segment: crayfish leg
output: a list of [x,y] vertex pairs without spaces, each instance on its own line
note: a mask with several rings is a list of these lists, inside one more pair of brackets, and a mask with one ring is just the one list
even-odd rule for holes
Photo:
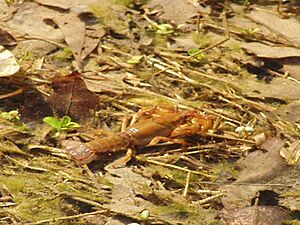
[[116,160],[112,163],[109,166],[109,167],[114,168],[119,168],[124,166],[135,156],[135,152],[132,148],[128,148],[125,156],[122,157]]
[[69,140],[65,140],[61,142],[61,144],[63,148],[70,157],[74,160],[75,160],[76,164],[80,165],[87,164],[97,159],[98,157],[92,149],[84,143],[83,143],[79,141]]
[[188,145],[188,144],[185,139],[181,138],[173,138],[167,137],[160,136],[153,138],[149,144],[146,146],[156,145],[161,142],[169,142],[173,144],[181,144],[181,148],[184,149],[186,149]]

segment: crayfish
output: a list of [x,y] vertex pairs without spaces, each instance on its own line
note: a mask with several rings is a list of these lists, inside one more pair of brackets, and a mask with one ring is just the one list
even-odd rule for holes
[[185,138],[194,135],[199,135],[203,134],[213,127],[213,122],[211,118],[194,111],[184,111],[176,109],[168,110],[156,107],[149,110],[141,110],[138,112],[139,118],[136,123],[131,125],[123,131],[107,137],[101,138],[97,138],[89,142],[84,143],[80,141],[68,140],[62,141],[62,146],[75,161],[79,164],[87,164],[97,159],[101,158],[101,155],[115,152],[124,151],[140,146],[153,145],[159,142],[176,140],[176,144],[180,141],[184,142]]

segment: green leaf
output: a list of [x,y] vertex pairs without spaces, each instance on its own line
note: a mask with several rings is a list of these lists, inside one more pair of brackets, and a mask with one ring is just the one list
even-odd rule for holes
[[61,126],[61,122],[58,118],[49,116],[50,117],[45,117],[43,120],[43,122],[47,123],[49,125],[55,129],[58,130],[60,130]]
[[58,135],[60,135],[60,132],[63,130],[70,130],[75,128],[79,128],[81,126],[78,123],[74,122],[72,122],[70,117],[68,116],[64,116],[64,117],[60,119],[56,117],[46,117],[42,120],[46,123],[51,126],[56,130]]
[[68,122],[70,123],[66,124],[66,126],[60,128],[63,130],[68,130],[76,128],[79,128],[80,126],[78,123],[74,122]]
[[67,128],[68,124],[71,122],[71,118],[68,116],[64,116],[60,121],[61,124],[60,125],[61,128]]

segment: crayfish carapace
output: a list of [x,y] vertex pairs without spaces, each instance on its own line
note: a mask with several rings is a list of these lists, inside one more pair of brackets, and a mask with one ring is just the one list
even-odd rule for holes
[[103,154],[125,151],[130,148],[131,149],[140,146],[153,145],[165,140],[169,141],[176,140],[177,144],[181,139],[183,143],[186,138],[193,135],[199,135],[203,134],[213,127],[213,122],[211,118],[194,111],[184,111],[176,109],[168,110],[156,107],[149,110],[141,110],[138,112],[139,118],[137,122],[127,128],[123,131],[107,137],[102,138],[98,138],[86,143],[81,142],[81,141],[67,140],[62,141],[62,146],[78,164],[87,164],[97,159],[100,159]]

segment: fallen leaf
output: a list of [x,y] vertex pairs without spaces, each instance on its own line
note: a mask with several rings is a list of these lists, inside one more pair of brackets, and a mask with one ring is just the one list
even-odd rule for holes
[[58,14],[62,17],[61,13],[55,11],[46,7],[40,5],[34,2],[24,2],[18,6],[17,10],[9,21],[7,21],[7,25],[19,33],[20,37],[26,35],[26,38],[38,37],[38,39],[19,42],[17,46],[14,50],[20,52],[33,52],[37,55],[43,56],[57,48],[57,45],[48,42],[47,40],[49,40],[59,44],[62,44],[64,40],[64,37],[60,29],[58,29],[53,26],[46,24],[46,18],[53,14]]
[[284,145],[285,141],[279,137],[268,137],[265,141],[261,146],[266,152],[258,150],[248,154],[245,158],[240,159],[237,163],[239,167],[243,168],[237,179],[240,182],[258,181],[273,176],[288,167],[286,165],[280,156],[280,151]]
[[50,18],[58,25],[65,37],[65,40],[69,47],[72,51],[74,57],[77,63],[77,69],[81,68],[82,54],[83,47],[85,40],[86,30],[85,23],[81,21],[79,17],[77,15],[73,14],[65,14],[64,16],[60,15]]
[[66,115],[70,116],[73,120],[77,120],[84,121],[90,119],[94,112],[98,108],[99,100],[97,96],[86,88],[86,86],[79,73],[78,72],[74,72],[67,76],[62,76],[58,75],[52,80],[53,91],[52,95],[49,97],[48,101],[52,106],[56,115],[59,117],[62,117]]
[[272,58],[281,58],[296,57],[300,57],[300,49],[295,48],[291,47],[287,47],[283,46],[280,47],[276,46],[270,46],[260,43],[256,42],[252,42],[250,43],[246,43],[241,46],[243,48],[247,50],[247,52],[251,53],[257,56],[257,57]]
[[10,46],[15,45],[17,44],[16,39],[8,32],[4,30],[3,31],[0,27],[0,45],[6,46]]
[[189,1],[185,0],[151,0],[146,6],[150,8],[161,9],[163,13],[159,16],[159,18],[170,21],[174,21],[177,24],[182,24],[187,22],[187,20],[197,15],[198,13],[198,9],[192,4]]
[[300,45],[300,24],[296,18],[291,17],[287,19],[282,19],[279,14],[277,14],[270,12],[259,10],[253,9],[248,16],[250,18],[254,21],[265,26],[273,32],[294,44],[298,46]]
[[81,60],[83,60],[92,52],[97,48],[100,41],[101,37],[103,37],[106,33],[103,27],[99,24],[95,24],[95,25],[88,26],[86,30],[86,35],[84,44],[81,56]]
[[300,158],[300,141],[298,140],[296,141],[294,141],[289,147],[285,147],[280,150],[280,154],[286,161],[289,165],[294,165],[298,163]]
[[138,174],[134,172],[132,168],[128,167],[121,168],[108,168],[108,173],[104,177],[109,180],[112,184],[112,191],[111,198],[112,196],[111,202],[104,205],[113,211],[116,212],[133,216],[139,215],[141,211],[152,206],[151,202],[147,201],[141,197],[138,196],[142,194],[141,190],[146,186],[150,186],[151,181]]
[[224,221],[227,225],[272,225],[281,225],[283,221],[289,218],[288,212],[281,209],[277,207],[271,206],[253,206],[249,207],[239,208],[227,210],[222,210],[219,215]]
[[[250,153],[244,158],[240,159],[237,163],[237,167],[241,168],[241,172],[238,176],[236,181],[229,185],[224,185],[221,189],[227,193],[221,200],[225,208],[229,209],[230,208],[250,206],[251,200],[255,197],[257,192],[261,190],[264,190],[268,187],[263,184],[261,185],[251,185],[251,183],[258,183],[263,181],[272,177],[276,177],[280,172],[285,171],[288,167],[283,160],[280,155],[280,151],[286,142],[279,137],[267,137],[264,142],[261,146],[266,152],[259,150]],[[248,185],[239,185],[239,183],[244,184],[250,184]]]
[[234,78],[230,81],[238,87],[240,87],[244,92],[246,94],[250,97],[271,98],[283,99],[288,101],[289,100],[299,100],[300,96],[300,85],[297,83],[291,80],[281,77],[276,77],[276,79],[273,79],[271,83],[270,84],[265,82],[257,81],[257,79],[240,79]]
[[86,80],[86,85],[89,90],[95,92],[108,92],[119,93],[123,93],[126,88],[128,85],[124,83],[123,79],[126,79],[126,74],[122,73],[114,72],[109,72],[104,74],[100,74],[96,76],[89,76]]
[[71,5],[71,1],[69,0],[58,0],[60,1],[54,0],[36,0],[34,1],[42,5],[56,7],[60,8],[64,10],[65,10],[69,9]]
[[276,110],[273,112],[277,115],[283,120],[285,120],[291,122],[299,122],[300,120],[300,113],[299,115],[300,107],[300,101],[298,100],[290,102],[286,105],[284,105],[280,107]]
[[6,49],[2,46],[0,46],[0,77],[7,77],[12,75],[18,72],[20,68],[20,67],[16,61],[15,57],[14,56],[10,51]]

